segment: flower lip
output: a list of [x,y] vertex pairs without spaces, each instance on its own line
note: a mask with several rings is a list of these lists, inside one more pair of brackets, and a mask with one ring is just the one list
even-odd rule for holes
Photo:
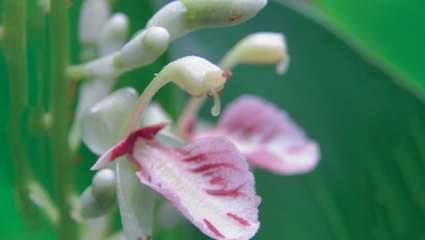
[[185,146],[173,148],[161,145],[154,138],[158,131],[163,128],[165,124],[159,124],[137,130],[113,147],[100,158],[93,168],[98,169],[114,159],[123,155],[127,154],[129,160],[137,165],[137,176],[141,182],[164,196],[189,220],[204,233],[214,239],[227,240],[239,240],[250,239],[257,231],[259,227],[258,216],[258,207],[261,201],[255,192],[254,179],[245,159],[231,142],[222,137],[207,138],[194,141]]
[[273,105],[257,97],[249,96],[243,96],[234,101],[224,112],[216,128],[204,129],[187,134],[192,134],[194,139],[203,138],[207,136],[226,136],[232,141],[247,158],[251,165],[279,174],[289,175],[305,173],[314,169],[318,163],[320,158],[320,150],[318,144],[314,141],[308,138],[302,130],[291,120],[287,114]]
[[99,158],[97,162],[91,167],[91,170],[98,170],[104,167],[115,159],[126,154],[130,152],[134,145],[136,140],[140,138],[146,140],[144,141],[149,141],[153,140],[157,133],[167,125],[164,123],[158,124],[143,128],[141,128],[131,133],[128,137],[121,141],[113,148],[112,148]]

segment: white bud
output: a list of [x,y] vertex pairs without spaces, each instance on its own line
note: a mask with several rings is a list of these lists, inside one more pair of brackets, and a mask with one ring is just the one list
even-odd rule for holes
[[128,35],[129,22],[128,18],[125,14],[121,13],[115,13],[104,26],[102,30],[100,35],[99,42],[98,52],[100,56],[105,56],[119,50],[125,43],[127,39]]
[[198,29],[214,27],[224,27],[240,23],[248,20],[253,17],[267,4],[267,0],[184,0],[180,1],[174,1],[168,4],[158,11],[148,22],[147,27],[158,26],[163,27],[169,31],[172,40],[180,37],[188,33]]
[[283,73],[284,68],[281,67],[287,66],[289,60],[285,38],[284,38],[283,34],[277,33],[256,33],[248,36],[235,45],[224,58],[220,65],[225,69],[230,69],[236,65],[241,64],[278,64],[278,73]]
[[228,76],[227,72],[223,72],[218,66],[202,58],[194,56],[188,56],[174,61],[165,66],[156,76],[145,89],[140,98],[131,117],[128,125],[127,132],[130,132],[137,128],[141,116],[157,91],[170,82],[174,83],[189,94],[198,97],[206,96],[211,94],[214,98],[214,106],[212,109],[212,115],[218,115],[220,111],[220,101],[218,94],[223,88]]
[[115,196],[116,192],[115,188],[116,184],[115,174],[113,170],[109,169],[103,169],[96,173],[97,174],[93,177],[92,184],[92,191],[95,198],[100,199],[112,198]]
[[138,99],[138,94],[133,88],[125,88],[116,91],[96,104],[81,117],[81,132],[83,141],[92,152],[100,155],[115,144],[119,140],[131,113]]
[[149,20],[146,26],[148,27],[159,26],[165,28],[169,32],[171,40],[173,40],[190,32],[194,30],[189,27],[186,22],[184,15],[186,12],[186,7],[179,1],[173,1],[162,8]]
[[111,210],[115,205],[116,200],[116,196],[115,194],[110,198],[105,198],[99,199],[94,196],[92,187],[88,187],[83,193],[80,198],[79,207],[79,209],[81,217],[89,219],[92,218],[96,218],[106,214],[111,211]]
[[116,59],[123,68],[134,68],[152,63],[167,50],[170,39],[169,34],[167,30],[161,27],[151,27],[139,33],[125,45],[120,52],[119,59]]
[[227,79],[226,73],[221,70],[218,66],[202,58],[194,56],[188,56],[179,59],[165,66],[158,75],[158,77],[166,79],[173,82],[192,96],[201,97],[212,93],[212,91],[219,92],[222,90]]
[[118,51],[110,55],[94,60],[85,64],[71,67],[68,72],[71,78],[93,78],[115,78],[124,73],[134,68],[150,64],[156,60],[167,50],[169,42],[169,34],[164,28],[158,27],[153,27],[139,33]]
[[100,35],[100,32],[103,26],[108,20],[110,16],[111,12],[110,6],[107,0],[85,0],[82,4],[80,12],[79,27],[79,38],[81,43],[86,44],[96,44],[98,39]]
[[216,27],[234,25],[248,20],[257,15],[258,12],[266,6],[268,0],[180,0],[187,7],[186,20],[192,24],[204,27]]

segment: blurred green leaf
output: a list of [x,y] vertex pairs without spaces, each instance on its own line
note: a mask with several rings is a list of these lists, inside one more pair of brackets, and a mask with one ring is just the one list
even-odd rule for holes
[[411,0],[407,1],[397,0],[375,0],[371,1],[367,0],[354,1],[348,0],[312,0],[313,5],[317,6],[325,18],[336,27],[335,28],[350,39],[370,56],[374,58],[378,63],[392,71],[405,81],[403,84],[407,84],[415,91],[419,91],[421,96],[425,96],[425,71],[423,57],[425,54],[425,28],[422,26],[425,21],[425,1],[421,0]]
[[[425,107],[422,101],[392,80],[389,75],[368,61],[339,37],[308,15],[272,1],[259,16],[248,23],[236,27],[198,32],[177,42],[174,46],[175,57],[194,53],[217,62],[232,45],[247,34],[258,31],[276,31],[285,33],[288,41],[291,63],[288,74],[282,77],[274,75],[274,67],[242,66],[236,69],[223,94],[223,100],[227,103],[242,94],[255,94],[260,95],[286,109],[311,137],[317,140],[321,146],[322,158],[319,168],[311,174],[300,176],[278,176],[256,170],[257,191],[263,198],[261,209],[261,228],[256,239],[422,239],[425,235],[425,204],[425,154]],[[206,106],[204,116],[208,115]]]

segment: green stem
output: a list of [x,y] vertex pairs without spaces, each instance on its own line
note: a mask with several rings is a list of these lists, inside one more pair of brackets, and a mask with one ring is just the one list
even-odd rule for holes
[[0,27],[0,45],[4,37],[4,28],[1,24]]
[[27,185],[31,176],[28,149],[24,139],[28,134],[26,124],[29,120],[25,117],[28,107],[28,72],[26,46],[27,46],[26,33],[26,1],[4,0],[4,6],[5,12],[4,21],[3,44],[5,57],[7,64],[9,92],[9,112],[8,133],[10,148],[10,159],[13,164],[16,187],[16,194],[18,207],[24,215],[25,220],[29,220],[30,216],[33,212],[32,206],[28,196],[28,190]]
[[58,207],[60,220],[58,225],[59,235],[59,239],[75,239],[76,235],[74,223],[70,216],[71,205],[69,199],[72,190],[73,176],[73,171],[70,156],[68,141],[68,114],[69,106],[66,98],[68,86],[68,81],[66,75],[66,69],[68,65],[69,55],[69,37],[68,14],[66,4],[66,0],[52,0],[51,5],[50,34],[51,52],[50,93],[50,109],[52,122],[49,134],[51,157],[53,164],[54,186],[56,203]]

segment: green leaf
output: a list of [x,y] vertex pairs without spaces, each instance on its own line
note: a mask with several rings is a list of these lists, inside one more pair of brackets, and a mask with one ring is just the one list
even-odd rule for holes
[[[286,76],[275,76],[273,66],[241,66],[235,70],[222,95],[224,102],[228,102],[243,94],[257,94],[287,110],[291,115],[321,147],[322,159],[318,169],[312,173],[300,176],[278,176],[260,170],[256,171],[257,191],[263,198],[260,214],[261,226],[257,239],[418,239],[424,236],[425,210],[424,206],[425,192],[425,125],[425,106],[414,94],[399,85],[384,71],[372,64],[334,33],[310,16],[281,4],[270,2],[267,8],[254,20],[237,27],[199,32],[174,44],[175,56],[192,54],[205,57],[217,62],[240,38],[257,31],[274,31],[286,33],[292,63]],[[203,111],[206,117],[208,105]]]
[[381,65],[393,71],[404,79],[404,84],[408,85],[414,90],[418,91],[425,97],[425,68],[422,60],[425,53],[425,29],[419,24],[425,22],[425,15],[422,13],[425,8],[425,1],[421,0],[413,0],[407,1],[391,0],[357,1],[345,0],[313,0],[313,5],[317,6],[323,16],[331,22],[337,30],[351,39],[358,46],[368,54],[378,61]]

